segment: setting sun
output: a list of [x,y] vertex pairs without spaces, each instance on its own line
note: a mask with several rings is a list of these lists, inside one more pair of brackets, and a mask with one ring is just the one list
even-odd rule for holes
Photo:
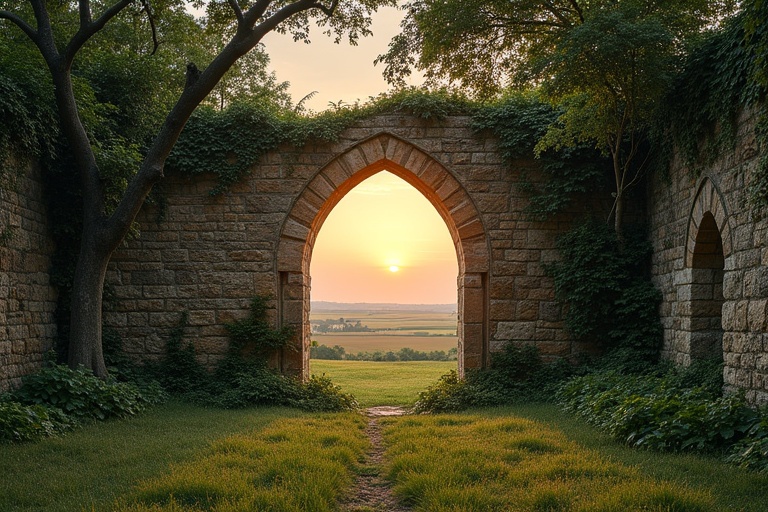
[[393,272],[398,272],[400,268],[396,265],[392,265],[389,267],[389,271],[395,273]]

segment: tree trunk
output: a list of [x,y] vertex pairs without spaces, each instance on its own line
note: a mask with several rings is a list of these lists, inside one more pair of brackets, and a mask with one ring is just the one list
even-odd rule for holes
[[103,378],[107,376],[107,371],[103,356],[102,343],[102,300],[106,269],[111,254],[101,255],[90,242],[91,237],[84,235],[75,271],[71,302],[71,326],[68,357],[69,366],[75,368],[80,365],[92,370],[95,375]]

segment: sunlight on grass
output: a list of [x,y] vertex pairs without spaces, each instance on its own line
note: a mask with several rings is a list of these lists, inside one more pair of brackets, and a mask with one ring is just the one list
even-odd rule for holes
[[415,510],[435,512],[448,511],[553,511],[614,512],[633,510],[695,512],[716,510],[709,495],[683,486],[660,483],[640,473],[637,469],[611,462],[569,440],[561,433],[536,422],[519,418],[489,418],[476,415],[440,415],[382,419],[387,450],[387,476],[394,482],[396,495]]
[[300,411],[284,408],[264,408],[228,411],[201,407],[180,403],[170,403],[152,408],[138,417],[93,424],[58,438],[45,439],[35,443],[18,445],[0,445],[0,510],[19,512],[67,512],[84,510],[111,511],[112,502],[119,496],[129,491],[137,482],[166,472],[170,464],[179,464],[192,458],[213,441],[240,432],[261,428],[279,419],[304,416]]
[[174,466],[168,474],[151,479],[139,485],[134,498],[121,500],[113,509],[126,512],[195,510],[238,511],[336,511],[336,502],[353,482],[353,475],[369,444],[363,432],[365,421],[359,414],[345,414],[319,414],[309,417],[278,420],[267,428],[244,434],[239,434],[216,442],[198,458],[193,461]]
[[400,406],[412,406],[418,398],[418,394],[429,386],[435,384],[440,376],[457,367],[457,363],[453,361],[446,362],[426,361],[394,362],[341,361],[317,360],[313,359],[310,363],[310,371],[316,375],[326,375],[345,392],[353,394],[357,399],[361,407],[370,407],[383,405]]

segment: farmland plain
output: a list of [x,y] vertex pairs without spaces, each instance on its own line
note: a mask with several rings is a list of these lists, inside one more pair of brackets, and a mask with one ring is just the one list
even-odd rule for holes
[[457,346],[457,317],[455,312],[426,311],[358,310],[353,311],[342,309],[328,309],[310,312],[310,322],[343,318],[346,322],[354,324],[358,321],[364,326],[370,328],[370,332],[352,332],[312,333],[312,340],[319,345],[333,346],[337,345],[343,347],[347,353],[390,351],[396,352],[402,348],[411,348],[415,350],[427,352],[434,351],[446,351]]

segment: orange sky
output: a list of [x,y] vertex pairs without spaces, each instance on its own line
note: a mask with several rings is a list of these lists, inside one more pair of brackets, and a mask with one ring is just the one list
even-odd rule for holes
[[[289,34],[269,33],[262,40],[271,59],[270,68],[274,70],[279,81],[290,81],[290,92],[295,102],[312,92],[317,91],[316,95],[304,104],[315,112],[329,108],[329,102],[351,104],[358,100],[364,101],[390,88],[382,76],[383,65],[374,66],[373,62],[377,56],[386,52],[393,36],[400,32],[399,24],[404,12],[392,7],[380,8],[372,17],[373,36],[360,39],[357,46],[351,46],[345,41],[334,45],[332,38],[326,36],[314,25],[310,32],[311,44],[295,42]],[[415,73],[409,84],[418,85],[422,79],[421,74]]]
[[[388,172],[380,172],[363,182],[345,196],[329,215],[319,232],[311,260],[312,299],[339,302],[373,302],[415,304],[455,303],[457,299],[457,256],[446,225],[435,209],[423,195],[404,181]],[[390,266],[398,266],[396,273],[390,270]]]

